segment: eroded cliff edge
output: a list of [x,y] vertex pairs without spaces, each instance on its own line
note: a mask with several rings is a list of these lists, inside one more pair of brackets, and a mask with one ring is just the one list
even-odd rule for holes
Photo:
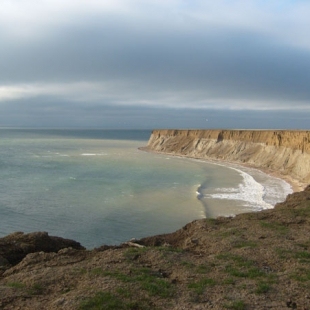
[[217,159],[249,165],[258,168],[267,169],[289,177],[300,182],[302,186],[310,182],[310,131],[286,130],[153,130],[147,146],[143,149],[159,152],[176,155],[207,159]]

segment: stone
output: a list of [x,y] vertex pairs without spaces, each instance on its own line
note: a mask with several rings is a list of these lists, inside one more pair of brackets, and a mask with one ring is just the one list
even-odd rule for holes
[[73,240],[61,238],[59,237],[49,236],[47,232],[37,232],[26,234],[22,232],[16,232],[0,239],[0,257],[4,258],[11,265],[16,265],[25,257],[30,253],[34,253],[39,252],[42,254],[52,252],[57,252],[62,249],[70,247],[79,250],[85,250],[85,248],[79,243]]

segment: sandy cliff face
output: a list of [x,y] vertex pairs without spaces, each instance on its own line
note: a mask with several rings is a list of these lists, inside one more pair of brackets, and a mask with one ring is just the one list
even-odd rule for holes
[[148,150],[192,157],[210,159],[218,159],[236,162],[250,165],[259,168],[266,168],[291,177],[303,183],[310,183],[310,131],[265,130],[154,130],[149,140],[147,148]]

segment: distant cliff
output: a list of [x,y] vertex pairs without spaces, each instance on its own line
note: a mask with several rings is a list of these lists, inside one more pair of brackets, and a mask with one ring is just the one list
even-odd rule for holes
[[246,164],[259,168],[265,168],[293,178],[303,183],[310,183],[310,131],[274,130],[154,130],[145,149],[169,154],[208,159],[218,159]]

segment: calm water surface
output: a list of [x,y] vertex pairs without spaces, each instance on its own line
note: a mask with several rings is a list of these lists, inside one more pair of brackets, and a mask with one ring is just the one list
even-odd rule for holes
[[147,131],[66,130],[26,130],[0,129],[0,237],[16,231],[47,231],[51,235],[55,235],[76,240],[86,247],[91,248],[105,244],[117,244],[135,238],[174,231],[192,220],[205,217],[224,216],[271,207],[278,201],[282,201],[291,190],[290,186],[282,180],[270,177],[257,170],[208,163],[201,161],[142,152],[137,148],[146,145],[151,132]]

